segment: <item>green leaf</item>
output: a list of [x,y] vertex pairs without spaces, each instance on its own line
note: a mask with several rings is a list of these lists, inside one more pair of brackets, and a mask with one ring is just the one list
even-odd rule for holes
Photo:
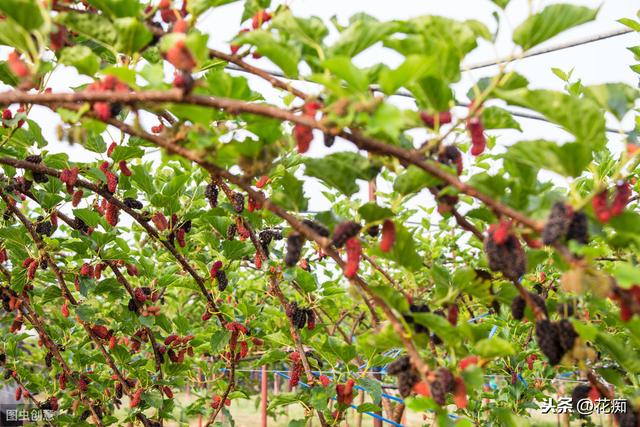
[[61,13],[57,17],[57,21],[67,27],[68,29],[108,46],[114,45],[117,37],[117,31],[113,24],[108,19],[102,15],[96,14]]
[[114,24],[118,34],[117,41],[115,47],[118,51],[131,55],[139,51],[151,41],[153,37],[151,33],[143,23],[137,19],[132,17],[127,17],[114,20]]
[[0,61],[0,81],[10,86],[15,86],[18,84],[18,80],[14,74],[10,70],[8,66],[6,61]]
[[640,22],[634,20],[629,18],[622,18],[617,21],[620,23],[637,32],[640,32]]
[[383,92],[389,95],[393,94],[402,87],[406,87],[427,76],[436,77],[440,79],[447,80],[454,78],[459,69],[459,58],[446,58],[443,56],[450,52],[445,51],[442,56],[414,54],[407,56],[405,60],[397,69],[393,70],[383,69],[380,75],[379,83]]
[[392,287],[387,285],[382,284],[380,285],[370,285],[371,291],[377,295],[393,308],[401,312],[407,312],[409,309],[409,305],[405,296],[400,292]]
[[14,47],[21,51],[27,52],[31,50],[33,43],[28,32],[12,20],[0,20],[0,45],[4,45]]
[[434,112],[446,111],[450,109],[454,98],[453,91],[444,80],[432,76],[428,76],[417,81],[406,85],[407,89],[413,94],[416,99],[418,106],[421,110],[428,110]]
[[486,130],[487,129],[514,129],[522,131],[519,123],[515,120],[510,112],[499,107],[493,106],[482,109],[482,122]]
[[382,389],[381,382],[377,380],[372,378],[363,377],[358,380],[358,385],[365,389],[365,390],[371,397],[375,405],[379,405],[381,401],[382,395],[383,390]]
[[371,165],[367,158],[357,153],[349,152],[341,152],[326,156],[322,158],[305,158],[304,162],[306,166],[305,174],[319,179],[328,186],[336,188],[346,195],[351,196],[359,190],[359,186],[356,183],[356,179],[370,180],[377,175],[379,169]]
[[510,0],[491,0],[492,2],[502,9],[505,9],[510,2]]
[[288,210],[299,211],[303,211],[307,209],[308,203],[308,199],[304,196],[303,185],[302,181],[298,180],[294,175],[286,171],[281,178],[277,180],[273,187],[275,192],[272,195],[272,200],[278,205]]
[[77,217],[84,221],[88,226],[92,227],[96,227],[100,222],[101,217],[99,213],[98,213],[92,209],[83,208],[81,209],[73,209],[73,214]]
[[82,45],[78,45],[65,48],[60,52],[59,59],[60,63],[73,66],[77,69],[79,73],[92,76],[99,70],[100,60],[97,55],[95,55],[91,49]]
[[137,158],[141,158],[144,154],[144,150],[139,147],[128,146],[118,145],[113,151],[111,155],[112,160],[116,163],[122,160],[127,160]]
[[612,271],[613,276],[615,277],[620,287],[629,289],[639,282],[640,274],[640,268],[636,266],[626,262],[617,262]]
[[352,88],[359,92],[367,92],[369,89],[369,84],[366,73],[354,66],[350,58],[345,56],[337,56],[326,60],[322,64],[322,66],[329,70],[335,75],[346,82]]
[[531,109],[540,113],[552,122],[561,126],[576,137],[577,141],[595,149],[601,148],[606,141],[605,134],[605,122],[604,117],[599,107],[594,101],[584,98],[580,99],[557,91],[545,90],[538,90],[519,89],[510,91],[496,90],[496,95],[510,104]]
[[393,22],[381,22],[374,18],[364,13],[360,13],[353,16],[350,20],[350,25],[346,30],[342,31],[338,39],[329,50],[329,56],[343,56],[353,58],[359,53],[378,42],[382,41],[384,37],[394,32],[398,29],[399,25]]
[[231,332],[225,329],[221,329],[216,331],[211,334],[210,345],[210,350],[212,354],[217,354],[224,349],[228,342],[231,336]]
[[0,11],[5,17],[9,17],[27,31],[32,31],[41,27],[44,23],[42,11],[36,0],[0,0]]
[[585,7],[568,4],[554,4],[544,8],[541,12],[533,15],[528,18],[514,30],[513,37],[514,42],[519,45],[525,50],[527,50],[557,35],[566,30],[593,20],[597,17],[598,10]]
[[640,93],[636,88],[623,83],[609,83],[599,85],[589,86],[584,89],[585,96],[593,100],[602,108],[614,115],[618,120],[622,120],[626,113],[634,107],[636,101],[639,97]]
[[369,223],[379,221],[387,218],[391,218],[395,215],[392,210],[388,208],[380,206],[373,202],[369,202],[361,206],[358,210],[358,212],[362,218],[364,220]]
[[381,408],[376,405],[372,403],[363,403],[356,408],[358,413],[369,412],[380,412]]
[[439,184],[441,181],[434,177],[416,166],[412,165],[396,177],[393,186],[394,191],[398,192],[399,194],[404,195],[415,193],[426,187],[431,187]]
[[88,0],[89,4],[98,9],[104,11],[110,18],[134,17],[138,17],[141,11],[141,3],[137,1],[125,0]]
[[474,350],[474,354],[484,358],[488,358],[509,356],[515,354],[515,350],[509,342],[499,337],[493,337],[484,339],[476,343]]
[[555,172],[561,175],[576,177],[580,175],[590,163],[592,159],[591,151],[588,146],[574,142],[559,145],[555,142],[543,140],[535,140],[533,141],[521,141],[509,147],[505,156],[506,159],[536,168],[540,168]]
[[414,234],[397,221],[395,223],[396,239],[392,249],[388,252],[382,252],[378,246],[371,249],[371,253],[377,256],[391,260],[411,270],[415,271],[422,267],[423,263],[422,258],[418,253],[418,247],[414,240]]
[[324,351],[333,355],[345,363],[348,363],[356,357],[356,351],[355,346],[351,345],[345,344],[337,338],[332,336],[328,336],[322,348]]
[[192,15],[197,17],[209,9],[231,3],[239,1],[240,0],[189,0],[187,4],[187,9]]
[[294,77],[298,75],[298,63],[300,59],[300,53],[293,48],[277,41],[271,33],[263,30],[256,30],[243,33],[234,39],[233,43],[241,45],[246,44],[250,44],[256,47],[257,51],[271,60],[275,64],[289,77]]

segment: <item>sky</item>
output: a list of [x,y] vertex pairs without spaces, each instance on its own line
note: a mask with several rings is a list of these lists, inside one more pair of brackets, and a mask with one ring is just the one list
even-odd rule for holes
[[[564,83],[551,72],[551,67],[557,67],[565,71],[574,68],[573,79],[579,78],[586,85],[608,82],[624,82],[637,87],[637,75],[628,68],[633,62],[632,54],[626,48],[640,43],[640,38],[634,33],[556,52],[520,60],[511,68],[527,77],[535,88],[562,89]],[[327,22],[334,14],[340,23],[346,23],[351,15],[363,11],[381,20],[405,19],[422,15],[435,14],[457,19],[476,19],[485,23],[493,32],[497,27],[492,13],[500,10],[487,0],[395,0],[391,2],[378,0],[290,0],[286,2],[275,1],[274,4],[288,4],[295,14],[301,16],[318,16]],[[625,17],[635,17],[639,4],[634,0],[612,0],[598,1],[584,0],[571,3],[592,7],[601,7],[597,20],[565,32],[545,43],[542,47],[579,39],[623,27],[616,20]],[[499,12],[499,16],[504,25],[495,45],[481,40],[478,48],[469,54],[463,63],[468,65],[505,56],[512,52],[511,31],[527,16],[531,2],[536,10],[553,2],[513,0],[505,12]],[[209,34],[211,46],[228,52],[228,42],[239,30],[243,1],[211,10],[199,19],[198,28]],[[499,145],[508,145],[519,140],[542,138],[563,141],[568,139],[567,134],[553,124],[523,119],[521,123],[524,133],[510,130],[492,132],[498,139]],[[47,139],[54,142],[48,149],[52,152],[67,152],[72,160],[83,161],[96,156],[76,145],[72,147],[57,140],[55,129],[60,122],[56,115],[42,107],[34,107],[31,117],[40,124]],[[394,67],[402,60],[395,52],[375,45],[356,57],[354,62],[359,66],[369,66],[379,61]],[[58,70],[50,79],[49,86],[56,90],[68,91],[70,87],[89,80],[77,74],[73,68],[65,67]],[[481,77],[494,75],[497,67],[487,67],[477,70],[464,72],[462,80],[455,88],[458,99],[463,99],[468,88]],[[309,210],[325,210],[330,204],[318,193],[323,187],[312,179],[305,182],[305,191],[311,196]],[[317,139],[307,155],[317,158],[338,150],[355,150],[347,141],[338,141],[330,151]],[[279,103],[282,94],[256,77],[249,76],[250,85],[265,94],[269,102]],[[413,101],[405,98],[394,97],[392,102],[403,108],[415,108]],[[609,125],[615,128],[632,129],[632,122],[629,117],[622,125],[611,120]],[[275,69],[265,58],[249,61],[262,68]],[[312,92],[318,89],[313,84],[296,83],[299,87]],[[357,197],[366,198],[366,184],[362,183],[361,190]],[[453,114],[464,115],[464,109],[456,108]],[[1,49],[0,58],[6,57],[8,49]],[[390,186],[382,183],[381,190],[388,191]],[[615,148],[616,135],[609,135]],[[432,196],[420,196],[422,203]],[[559,179],[550,174],[549,179]],[[329,38],[335,38],[335,31]],[[150,126],[156,123],[146,122]]]

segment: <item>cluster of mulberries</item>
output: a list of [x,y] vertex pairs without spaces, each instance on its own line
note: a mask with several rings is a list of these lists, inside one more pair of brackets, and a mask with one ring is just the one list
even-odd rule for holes
[[190,356],[194,356],[194,351],[192,346],[191,346],[190,342],[194,337],[193,335],[189,335],[181,337],[177,335],[173,334],[167,337],[164,341],[164,344],[167,348],[166,353],[170,360],[174,363],[183,363],[186,353]]
[[126,206],[131,209],[135,209],[138,210],[143,208],[143,203],[138,200],[134,198],[126,197],[128,198],[124,198],[123,203]]
[[336,384],[336,395],[337,395],[336,399],[339,404],[347,405],[351,405],[354,399],[353,388],[355,384],[354,380],[350,378],[343,384]]
[[538,344],[541,350],[549,360],[552,365],[557,365],[565,354],[572,349],[578,336],[571,322],[565,319],[555,322],[545,319],[536,322],[536,336]]
[[556,202],[553,206],[542,234],[542,239],[544,244],[549,245],[565,239],[570,240],[574,240],[580,243],[584,244],[588,243],[588,223],[586,215],[582,212],[574,212],[572,207],[562,202]]
[[[524,312],[526,307],[526,301],[522,296],[518,295],[512,300],[511,307],[511,312],[514,319],[518,320],[522,320],[524,316]],[[529,291],[529,297],[532,302],[546,315],[548,314],[544,298],[537,294],[531,293]]]
[[527,260],[526,255],[519,240],[510,230],[510,224],[505,221],[501,221],[500,223],[491,225],[484,242],[484,247],[488,260],[489,267],[493,270],[502,272],[506,278],[516,281],[526,272]]
[[79,171],[79,167],[74,167],[69,169],[63,169],[60,174],[60,180],[66,184],[67,193],[71,194],[74,192],[73,188],[77,182]]
[[36,222],[36,232],[40,235],[51,236],[54,230],[53,229],[53,225],[50,220],[45,220],[43,216],[38,216]]
[[[33,171],[32,170],[32,175],[35,182],[40,183],[44,183],[48,182],[48,178],[46,174],[41,172]],[[35,164],[40,164],[43,160],[41,156],[39,155],[30,155],[25,158],[25,161]]]
[[205,198],[207,199],[211,207],[213,208],[217,207],[218,203],[218,199],[219,191],[218,187],[215,183],[211,182],[206,187],[204,193]]
[[298,329],[303,329],[306,325],[309,330],[313,330],[316,325],[316,318],[315,313],[312,309],[308,308],[299,308],[297,302],[293,302],[288,304],[286,308],[286,314],[291,320],[294,326]]
[[413,387],[420,379],[419,373],[417,371],[412,365],[408,356],[402,356],[387,366],[387,372],[391,375],[397,377],[397,382],[399,393],[403,398],[408,396],[411,394]]
[[332,239],[332,244],[337,248],[343,247],[348,240],[358,235],[362,227],[361,225],[353,221],[346,221],[337,225],[334,231]]
[[287,251],[285,257],[285,264],[290,267],[295,266],[301,258],[303,246],[305,241],[304,237],[300,234],[296,232],[290,234],[287,238]]

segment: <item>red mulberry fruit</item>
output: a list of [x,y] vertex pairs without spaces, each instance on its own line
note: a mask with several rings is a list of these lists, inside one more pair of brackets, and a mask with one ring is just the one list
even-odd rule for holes
[[83,192],[80,188],[73,193],[72,200],[72,205],[73,207],[77,207],[79,204],[83,196]]
[[425,112],[420,112],[420,117],[425,124],[430,128],[435,128],[436,119],[439,125],[451,123],[452,119],[452,114],[448,111],[444,112],[440,112],[436,115],[432,115]]
[[356,276],[359,268],[360,259],[362,254],[362,249],[360,241],[357,237],[353,237],[347,240],[346,247],[347,261],[344,268],[344,273],[346,277],[350,279]]
[[108,203],[107,209],[105,217],[107,221],[108,224],[114,227],[117,225],[119,217],[119,207],[112,203]]
[[392,221],[388,219],[384,221],[382,229],[382,238],[380,244],[380,250],[383,252],[389,252],[392,248],[395,242],[396,236],[396,232],[395,225]]

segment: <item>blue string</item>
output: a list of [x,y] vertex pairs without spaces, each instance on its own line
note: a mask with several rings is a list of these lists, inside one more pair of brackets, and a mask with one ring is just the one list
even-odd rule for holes
[[[401,424],[395,422],[391,420],[385,418],[375,413],[369,412],[362,412],[365,414],[382,421],[390,424],[396,427],[406,427]],[[287,379],[291,378],[287,375],[281,372],[276,371],[275,373],[278,375],[283,377]],[[307,384],[299,380],[299,384],[305,387],[309,388],[311,387]],[[348,405],[352,408],[353,408],[357,410],[357,406],[353,405]],[[330,398],[333,400],[338,400],[334,397]]]

